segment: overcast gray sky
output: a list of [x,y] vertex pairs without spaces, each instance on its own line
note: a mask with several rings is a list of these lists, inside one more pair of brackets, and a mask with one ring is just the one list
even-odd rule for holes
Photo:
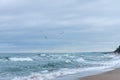
[[91,51],[111,51],[115,49],[120,43],[120,4],[120,0],[0,0],[0,52],[41,52],[45,51],[54,52],[81,52],[86,51],[84,52]]

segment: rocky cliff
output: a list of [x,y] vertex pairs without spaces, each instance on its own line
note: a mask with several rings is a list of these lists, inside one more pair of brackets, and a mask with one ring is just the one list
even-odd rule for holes
[[113,52],[115,53],[119,53],[120,55],[120,46]]

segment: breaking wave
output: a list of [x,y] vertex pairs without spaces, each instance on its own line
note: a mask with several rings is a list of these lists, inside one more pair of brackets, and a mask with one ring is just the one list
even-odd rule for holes
[[68,68],[62,69],[61,70],[54,72],[50,72],[46,71],[44,72],[43,70],[43,73],[34,73],[28,76],[20,77],[16,77],[13,79],[11,80],[53,80],[61,76],[69,75],[81,72],[89,71],[98,70],[104,70],[108,71],[112,69],[108,69],[108,67],[106,66],[104,67],[98,67],[86,68],[80,69],[82,68],[74,69],[66,69]]
[[24,58],[20,58],[12,57],[14,58],[9,58],[10,61],[32,61],[34,60],[28,57]]
[[99,72],[112,69],[119,67],[120,67],[120,56],[117,56],[112,54],[94,53],[86,53],[78,54],[80,53],[74,54],[66,54],[68,53],[62,54],[54,54],[50,53],[46,54],[43,53],[39,54],[35,54],[27,55],[29,54],[15,55],[1,55],[0,59],[2,65],[0,67],[0,71],[4,73],[12,75],[13,77],[9,79],[5,79],[8,80],[55,80],[60,77],[63,76],[79,73],[82,75],[88,72],[89,71],[93,72],[98,70],[98,72]]
[[15,61],[13,62],[20,61],[33,61],[33,59],[29,57],[24,57],[26,58],[20,57],[2,57],[1,59],[0,57],[0,61]]

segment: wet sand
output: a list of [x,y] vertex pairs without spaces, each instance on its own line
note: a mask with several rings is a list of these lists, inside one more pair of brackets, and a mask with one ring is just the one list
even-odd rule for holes
[[120,80],[120,69],[114,69],[116,70],[109,71],[105,73],[97,75],[85,77],[78,79],[81,80]]

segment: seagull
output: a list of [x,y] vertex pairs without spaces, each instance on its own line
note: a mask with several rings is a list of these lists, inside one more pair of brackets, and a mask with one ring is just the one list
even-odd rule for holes
[[48,36],[44,35],[44,38],[47,39],[47,37]]

